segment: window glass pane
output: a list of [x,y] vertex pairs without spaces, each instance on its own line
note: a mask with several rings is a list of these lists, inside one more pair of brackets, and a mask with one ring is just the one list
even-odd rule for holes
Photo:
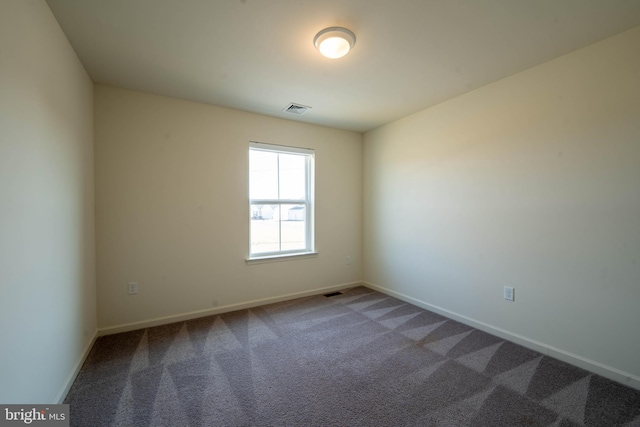
[[305,205],[281,205],[282,218],[281,223],[281,246],[283,251],[286,251],[306,248],[306,212]]
[[313,250],[313,235],[312,224],[307,220],[309,206],[314,202],[310,198],[309,187],[312,183],[313,154],[304,150],[292,149],[267,144],[251,143],[249,154],[250,154],[250,226],[251,234],[250,255],[267,256],[283,253],[296,253]]
[[285,154],[279,154],[280,190],[280,199],[293,199],[304,200],[306,196],[306,155]]
[[280,251],[280,210],[278,205],[265,205],[251,204],[251,253],[255,254],[258,253],[275,252]]
[[250,199],[278,199],[278,153],[255,150],[250,150]]

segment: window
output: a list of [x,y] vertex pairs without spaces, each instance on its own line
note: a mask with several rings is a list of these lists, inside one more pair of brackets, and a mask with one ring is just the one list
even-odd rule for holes
[[286,255],[313,253],[313,177],[314,155],[313,150],[251,142],[250,151],[250,259]]

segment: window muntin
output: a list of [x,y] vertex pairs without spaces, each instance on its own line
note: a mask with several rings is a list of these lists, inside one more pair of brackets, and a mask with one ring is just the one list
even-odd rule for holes
[[249,151],[250,213],[250,258],[258,258],[274,256],[302,254],[313,252],[313,172],[314,154],[313,150],[251,142]]

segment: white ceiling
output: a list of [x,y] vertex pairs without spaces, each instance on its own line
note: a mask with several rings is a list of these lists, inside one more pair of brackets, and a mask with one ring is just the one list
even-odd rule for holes
[[[361,132],[366,131],[556,57],[640,25],[640,0],[46,0],[92,79],[99,83]],[[356,45],[350,54],[340,59],[324,59],[312,44],[315,33],[328,26],[345,26],[357,35]],[[304,116],[292,116],[281,111],[290,101],[313,107]]]

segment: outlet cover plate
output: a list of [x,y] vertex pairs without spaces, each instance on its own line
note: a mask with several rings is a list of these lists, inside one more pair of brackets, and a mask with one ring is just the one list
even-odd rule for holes
[[512,287],[505,286],[504,289],[504,299],[508,301],[514,301],[515,299],[515,289]]

